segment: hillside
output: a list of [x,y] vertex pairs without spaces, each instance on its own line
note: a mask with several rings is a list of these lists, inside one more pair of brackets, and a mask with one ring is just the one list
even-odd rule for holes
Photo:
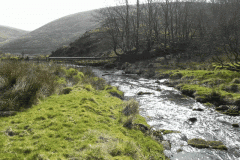
[[24,35],[17,39],[12,40],[9,42],[0,47],[0,50],[4,52],[17,53],[21,53],[23,50],[25,53],[32,54],[49,54],[51,51],[56,49],[64,45],[68,45],[68,44],[76,39],[88,30],[93,29],[97,26],[97,22],[93,20],[92,15],[95,11],[96,10],[92,10],[90,11],[82,12],[66,16],[49,23],[29,33]]
[[30,32],[28,31],[22,30],[6,26],[4,26],[0,25],[0,46],[1,46],[5,43],[9,42],[10,40],[15,39],[28,33]]
[[108,39],[106,38],[104,34],[107,34],[103,31],[100,31],[98,27],[97,29],[87,32],[86,32],[80,37],[73,42],[72,42],[67,46],[63,46],[52,52],[51,56],[54,57],[59,57],[63,56],[64,57],[74,57],[97,56],[101,56],[107,52],[109,53],[111,50],[112,49]]

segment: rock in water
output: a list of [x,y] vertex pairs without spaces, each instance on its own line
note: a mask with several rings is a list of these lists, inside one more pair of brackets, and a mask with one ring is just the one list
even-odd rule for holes
[[169,150],[171,150],[171,145],[169,141],[162,141],[162,146],[163,144],[164,149]]
[[195,123],[197,120],[197,118],[193,117],[191,118],[188,119],[188,120],[193,123]]

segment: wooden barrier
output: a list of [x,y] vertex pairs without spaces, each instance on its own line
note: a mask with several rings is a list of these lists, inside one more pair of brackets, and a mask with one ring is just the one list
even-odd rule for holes
[[50,60],[99,60],[112,59],[119,58],[117,57],[47,57],[47,61]]

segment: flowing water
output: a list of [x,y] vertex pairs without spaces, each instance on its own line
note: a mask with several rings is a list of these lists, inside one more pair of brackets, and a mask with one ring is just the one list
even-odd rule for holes
[[[170,141],[172,149],[164,151],[165,155],[174,160],[240,160],[240,128],[236,128],[232,127],[231,123],[240,123],[240,117],[234,117],[221,114],[206,106],[197,102],[192,98],[184,96],[177,90],[171,87],[170,88],[160,83],[166,81],[167,80],[162,80],[158,83],[156,83],[156,79],[149,79],[141,78],[136,75],[123,75],[123,71],[115,70],[101,70],[93,67],[93,72],[98,76],[104,79],[114,86],[119,86],[120,91],[123,91],[126,98],[135,98],[140,104],[140,114],[146,118],[148,124],[157,130],[160,129],[180,131],[182,133],[173,133],[164,135],[164,140]],[[192,147],[187,144],[187,140],[194,138],[201,138],[205,140],[218,141],[222,141],[227,147],[229,151],[224,151],[213,149],[200,149]],[[139,91],[146,92],[150,92],[153,94],[141,95],[137,95]],[[194,122],[189,121],[189,118],[195,118],[198,120]],[[204,111],[194,111],[194,109],[200,108]],[[157,90],[161,89],[161,91]]]

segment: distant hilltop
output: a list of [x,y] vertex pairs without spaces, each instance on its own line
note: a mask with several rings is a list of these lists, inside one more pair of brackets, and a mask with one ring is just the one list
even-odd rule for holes
[[87,31],[98,27],[98,22],[93,20],[93,14],[95,13],[95,9],[90,11],[82,12],[66,16],[53,21],[35,30],[30,32],[17,29],[12,29],[14,28],[0,26],[0,51],[7,53],[19,53],[23,52],[29,54],[50,54],[51,52],[64,45],[67,45],[78,38],[82,35]]
[[6,26],[4,26],[0,25],[0,46],[1,46],[6,43],[7,43],[11,40],[18,38],[30,32],[28,31],[23,30],[10,27]]

